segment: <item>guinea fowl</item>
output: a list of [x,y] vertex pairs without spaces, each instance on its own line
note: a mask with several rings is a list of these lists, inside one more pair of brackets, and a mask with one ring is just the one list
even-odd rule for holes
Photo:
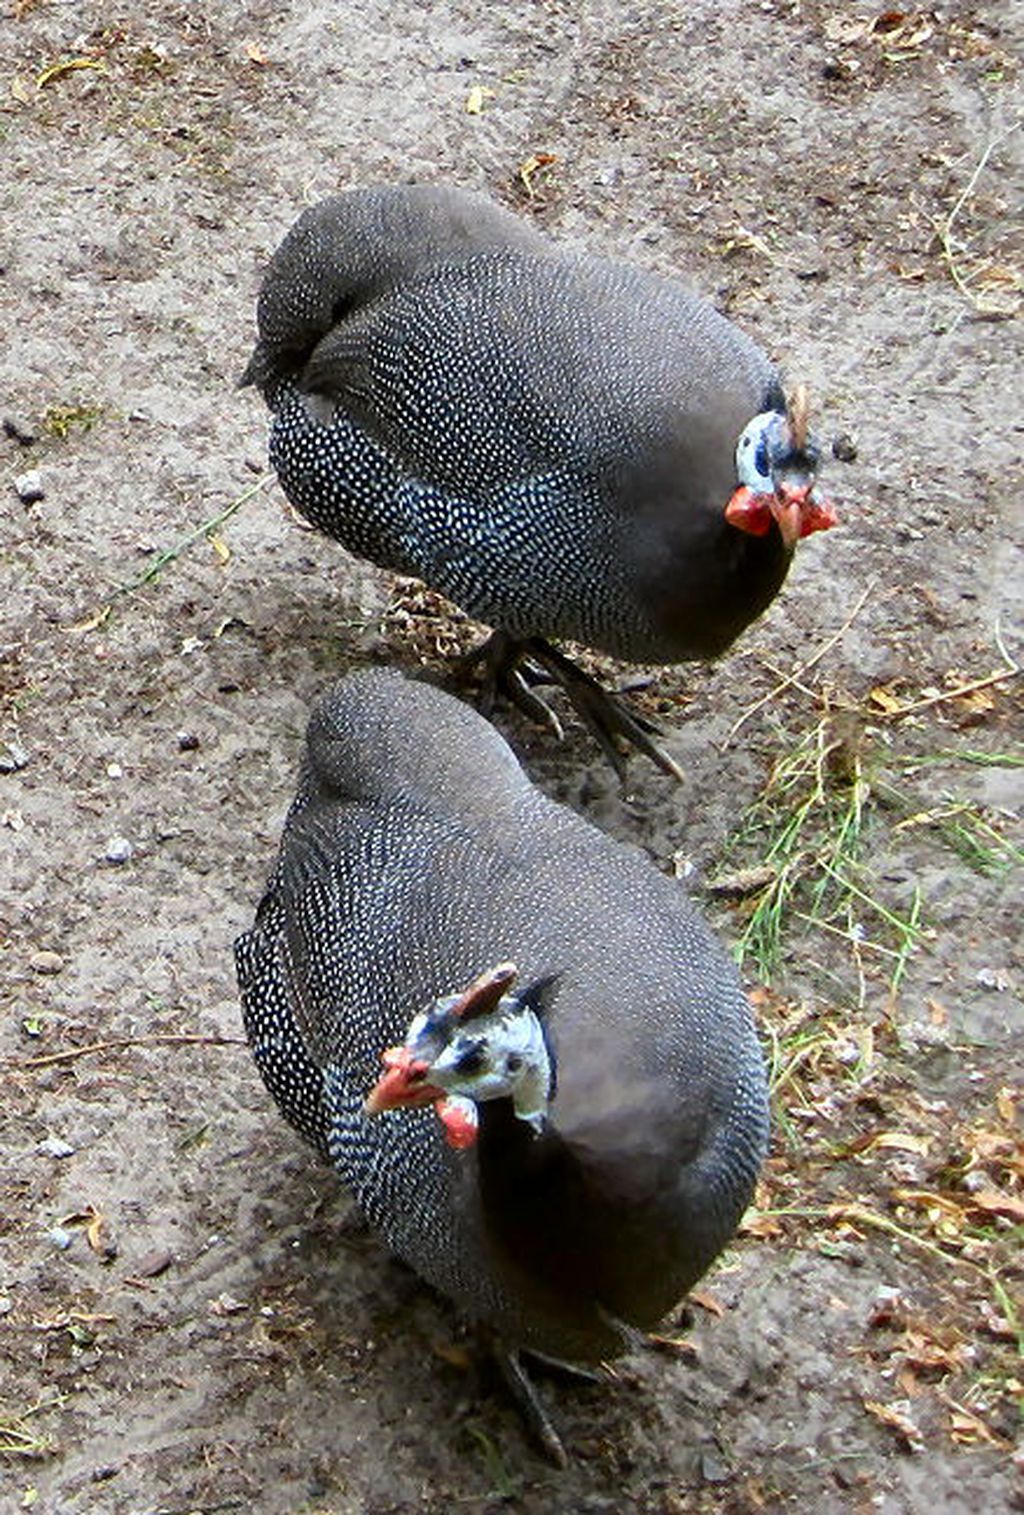
[[241,382],[257,384],[274,412],[269,455],[286,494],[299,512],[358,556],[424,581],[496,631],[481,651],[490,683],[538,717],[554,718],[530,685],[539,671],[559,682],[620,773],[623,737],[672,773],[678,769],[649,736],[656,728],[576,667],[549,639],[569,639],[628,661],[665,664],[717,656],[769,605],[785,579],[796,541],[836,519],[815,485],[819,451],[807,435],[806,404],[798,395],[788,408],[777,371],[754,343],[704,300],[664,276],[561,246],[483,196],[422,185],[363,187],[327,199],[302,214],[271,259],[258,301],[259,341]]
[[518,1362],[521,1348],[564,1363],[592,1363],[616,1354],[675,1305],[727,1244],[752,1194],[767,1136],[766,1075],[737,970],[679,887],[634,849],[616,843],[533,787],[499,733],[474,709],[438,689],[380,668],[355,674],[331,688],[311,717],[298,793],[286,822],[280,854],[252,928],[235,943],[245,1027],[259,1071],[283,1113],[334,1167],[386,1244],[479,1325],[551,1453],[561,1446]]

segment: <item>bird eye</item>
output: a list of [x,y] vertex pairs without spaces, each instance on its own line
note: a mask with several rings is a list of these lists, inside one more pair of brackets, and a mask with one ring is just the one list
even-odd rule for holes
[[513,1074],[519,1071],[522,1065],[523,1060],[521,1055],[517,1053],[511,1053],[506,1057],[505,1068],[507,1074]]
[[475,1039],[461,1045],[453,1063],[454,1071],[461,1075],[471,1075],[481,1072],[486,1065],[487,1043],[482,1039]]

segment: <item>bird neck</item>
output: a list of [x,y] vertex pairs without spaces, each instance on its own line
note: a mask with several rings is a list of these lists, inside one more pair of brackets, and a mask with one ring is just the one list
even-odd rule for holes
[[664,628],[664,635],[678,660],[715,657],[725,651],[747,626],[768,608],[785,580],[792,559],[775,524],[765,536],[754,537],[729,525],[721,511],[707,510],[698,527],[692,518],[678,550],[662,552],[662,566],[651,576],[648,612],[655,624]]

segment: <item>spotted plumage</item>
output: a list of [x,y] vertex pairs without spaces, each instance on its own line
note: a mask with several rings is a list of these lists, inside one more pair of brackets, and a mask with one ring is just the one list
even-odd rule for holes
[[[631,1326],[651,1326],[702,1274],[731,1235],[750,1196],[766,1141],[765,1069],[734,967],[676,882],[535,790],[500,736],[476,712],[440,691],[381,669],[355,674],[330,690],[311,718],[299,791],[287,821],[279,858],[252,928],[235,944],[246,1031],[260,1072],[283,1113],[331,1161],[389,1247],[503,1340],[567,1360],[594,1360],[621,1349]],[[546,1116],[533,1130],[503,1098],[479,1106],[479,1138],[469,1151],[453,1151],[433,1109],[394,1109],[371,1117],[364,1108],[387,1048],[402,1041],[414,1017],[508,959],[543,1007],[544,1035],[554,1067]]]
[[[274,410],[270,455],[286,493],[301,513],[356,554],[430,583],[478,618],[517,638],[568,638],[637,662],[671,662],[719,654],[769,603],[785,578],[793,548],[768,515],[754,527],[752,511],[724,514],[738,483],[736,445],[752,417],[764,418],[788,474],[803,471],[802,491],[809,490],[818,458],[811,448],[790,445],[785,401],[776,371],[758,347],[705,301],[658,274],[563,247],[481,197],[427,185],[353,190],[306,210],[274,255],[259,299],[259,341],[245,377],[260,386]],[[767,499],[779,481],[769,466]]]

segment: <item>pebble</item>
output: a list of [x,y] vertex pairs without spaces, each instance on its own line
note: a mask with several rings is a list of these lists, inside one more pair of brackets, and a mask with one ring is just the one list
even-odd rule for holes
[[836,435],[832,441],[832,454],[839,462],[852,463],[858,458],[858,447],[854,438],[848,431]]
[[180,751],[184,752],[197,750],[200,746],[200,739],[196,734],[189,731],[182,730],[177,733],[177,744]]
[[33,445],[37,437],[35,429],[21,417],[9,415],[3,418],[2,427],[4,434],[26,447]]
[[14,1302],[9,1296],[0,1296],[0,1316],[5,1316],[10,1313],[13,1309]]
[[47,1234],[49,1238],[57,1248],[63,1251],[68,1249],[71,1245],[73,1238],[72,1233],[63,1227],[59,1226],[55,1226],[49,1230]]
[[239,1300],[226,1291],[224,1291],[214,1299],[207,1302],[210,1313],[221,1317],[243,1312],[247,1309],[246,1303]]
[[30,760],[28,752],[17,741],[9,740],[0,743],[0,772],[15,772],[28,765]]
[[134,849],[131,842],[127,838],[121,837],[114,837],[109,840],[106,847],[104,856],[106,861],[114,865],[121,865],[129,861],[133,855]]
[[74,1154],[76,1149],[73,1145],[58,1137],[50,1136],[37,1143],[36,1150],[39,1154],[51,1156],[57,1159],[64,1159]]
[[134,1271],[138,1277],[149,1278],[157,1277],[169,1268],[173,1260],[172,1254],[164,1249],[152,1249],[141,1257]]
[[61,972],[65,965],[64,960],[60,954],[50,949],[42,949],[32,954],[28,962],[29,967],[36,973],[51,975]]
[[37,503],[45,498],[45,489],[43,485],[42,475],[39,470],[30,470],[14,478],[14,488],[20,500],[25,504]]
[[701,1475],[704,1482],[713,1484],[727,1482],[731,1476],[730,1470],[716,1450],[708,1448],[701,1452]]

